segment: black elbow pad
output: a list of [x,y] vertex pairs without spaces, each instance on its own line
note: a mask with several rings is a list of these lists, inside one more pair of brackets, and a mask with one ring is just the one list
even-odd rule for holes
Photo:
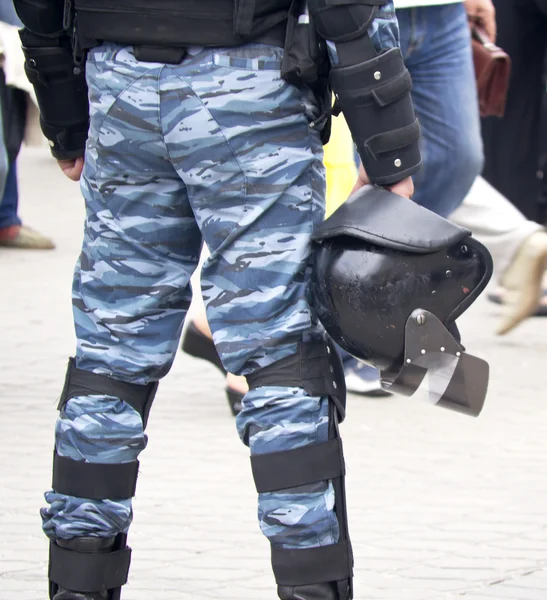
[[422,166],[419,145],[420,129],[415,116],[410,95],[411,79],[405,65],[399,48],[394,48],[378,54],[367,32],[381,5],[386,4],[387,0],[310,0],[310,12],[320,35],[335,44],[338,61],[331,65],[329,81],[337,97],[360,156],[371,182],[384,186],[395,183],[416,172]]
[[26,28],[36,34],[44,36],[57,36],[61,34],[63,30],[64,12],[64,2],[44,2],[44,0],[13,0],[15,9],[19,17]]
[[24,46],[23,50],[26,58],[25,69],[28,78],[34,87],[40,111],[42,131],[49,141],[53,156],[58,159],[70,159],[83,156],[87,137],[89,114],[86,82],[83,70],[74,63],[71,48],[60,46],[50,46],[32,47]]
[[367,35],[367,30],[375,16],[379,7],[386,4],[388,0],[311,0],[309,4],[312,17],[318,32],[323,38],[337,43],[350,41]]
[[410,95],[411,77],[405,65],[399,48],[394,48],[386,52],[366,61],[350,66],[332,68],[330,74],[330,82],[337,96],[363,164],[371,182],[383,186],[395,183],[417,172],[421,166],[421,156],[419,148],[420,130],[414,111]]

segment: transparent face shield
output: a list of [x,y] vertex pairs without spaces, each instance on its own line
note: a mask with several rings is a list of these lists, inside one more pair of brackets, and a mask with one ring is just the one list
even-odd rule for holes
[[384,389],[407,396],[416,394],[429,403],[472,416],[478,416],[483,408],[488,385],[489,373],[489,366],[486,361],[465,352],[464,348],[433,314],[425,310],[417,309],[409,317],[405,326],[405,345],[403,365],[397,374],[382,372],[381,376]]

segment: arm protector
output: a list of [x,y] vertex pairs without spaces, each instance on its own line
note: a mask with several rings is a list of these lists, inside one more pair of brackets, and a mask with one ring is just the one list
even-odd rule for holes
[[25,71],[29,80],[34,87],[40,111],[40,119],[42,131],[48,140],[54,157],[59,160],[76,158],[84,154],[88,128],[89,114],[86,83],[83,69],[74,60],[72,46],[64,11],[64,2],[59,0],[14,0],[15,7],[25,27],[21,30],[20,35],[26,60]]
[[369,36],[368,30],[380,6],[386,4],[388,0],[309,0],[309,10],[319,34],[335,47],[336,64],[331,60],[329,80],[345,117],[363,164],[371,182],[383,186],[391,185],[415,173],[421,166],[419,143],[420,131],[410,96],[411,78],[404,64],[400,49],[396,47],[378,53]]

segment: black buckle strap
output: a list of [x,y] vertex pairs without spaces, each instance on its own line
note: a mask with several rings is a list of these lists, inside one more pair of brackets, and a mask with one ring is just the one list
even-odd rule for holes
[[102,394],[119,398],[127,403],[139,413],[143,421],[143,428],[146,428],[149,412],[157,390],[158,382],[151,382],[146,385],[137,384],[120,381],[107,376],[76,368],[74,358],[70,358],[64,385],[57,409],[61,410],[68,400],[76,396],[81,396]]
[[86,553],[69,550],[58,546],[55,542],[51,542],[49,556],[49,579],[62,588],[83,593],[99,592],[121,587],[127,582],[131,555],[131,551],[129,547],[109,553]]
[[336,544],[312,548],[298,549],[288,549],[272,547],[271,552],[272,567],[277,584],[281,585],[294,586],[351,579],[352,575],[352,561],[347,559],[351,554],[347,540]]
[[402,149],[416,142],[420,139],[420,128],[417,118],[414,122],[406,126],[370,137],[365,143],[365,147],[371,155],[375,157]]
[[336,438],[329,441],[305,446],[286,451],[261,454],[251,456],[251,465],[256,488],[259,493],[288,489],[311,483],[342,477],[345,473],[341,438]]
[[384,84],[376,87],[372,90],[372,94],[378,106],[383,107],[389,106],[411,91],[412,87],[412,81],[409,70],[405,69]]
[[55,451],[53,465],[53,477],[52,488],[59,493],[83,498],[98,499],[126,499],[135,496],[139,464],[137,460],[131,462],[114,464],[98,463],[90,463],[82,461],[77,461],[59,455]]

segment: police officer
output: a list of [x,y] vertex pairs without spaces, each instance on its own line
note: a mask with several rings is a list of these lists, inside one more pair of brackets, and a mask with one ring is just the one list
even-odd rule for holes
[[398,29],[391,0],[309,0],[309,11],[296,0],[202,0],[198,3],[160,0],[14,0],[24,27],[21,33],[28,77],[34,85],[41,110],[41,126],[64,173],[80,183],[86,206],[84,241],[73,282],[73,308],[78,347],[70,362],[59,405],[52,482],[42,514],[44,532],[50,538],[49,597],[55,600],[117,600],[128,575],[131,551],[127,544],[140,454],[147,444],[145,428],[158,381],[171,367],[191,295],[190,282],[204,240],[211,253],[202,270],[202,292],[216,345],[226,370],[247,376],[250,388],[237,423],[240,436],[250,448],[253,473],[259,497],[260,526],[269,539],[279,598],[286,600],[346,600],[352,597],[352,556],[345,513],[344,468],[338,426],[344,415],[344,385],[339,363],[310,305],[311,233],[324,217],[324,172],[321,146],[328,130],[330,87],[335,91],[364,164],[358,186],[370,181],[408,197],[412,194],[411,175],[419,169],[418,129],[409,95],[410,81],[398,47]]

